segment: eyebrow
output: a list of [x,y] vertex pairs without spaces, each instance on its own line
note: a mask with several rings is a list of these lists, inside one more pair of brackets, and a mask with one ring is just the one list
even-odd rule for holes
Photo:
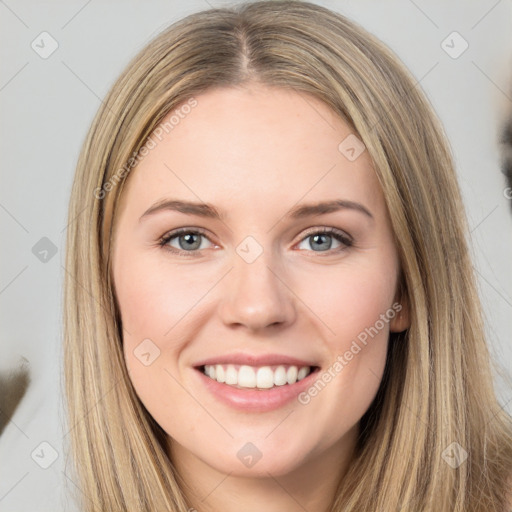
[[[359,203],[348,200],[339,199],[329,201],[300,205],[293,208],[285,214],[285,218],[299,219],[311,216],[321,215],[343,210],[352,210],[359,212],[372,219],[374,218],[372,214],[366,207]],[[177,211],[182,213],[220,220],[225,220],[226,216],[220,212],[211,204],[179,200],[165,199],[153,205],[143,213],[139,220],[140,222],[146,217],[162,211]]]

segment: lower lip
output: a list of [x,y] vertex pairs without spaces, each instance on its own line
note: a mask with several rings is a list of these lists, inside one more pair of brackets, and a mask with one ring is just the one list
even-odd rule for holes
[[274,410],[282,407],[293,400],[302,392],[310,386],[317,377],[318,367],[305,378],[291,385],[288,384],[267,389],[260,390],[251,388],[243,389],[236,388],[226,384],[217,382],[204,374],[201,370],[196,368],[196,372],[207,389],[221,402],[237,409],[249,412],[264,412]]

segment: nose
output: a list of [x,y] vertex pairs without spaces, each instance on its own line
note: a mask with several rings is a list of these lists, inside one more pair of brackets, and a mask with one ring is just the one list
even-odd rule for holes
[[271,327],[273,328],[292,324],[296,317],[296,309],[295,298],[291,290],[287,287],[285,278],[277,269],[265,252],[255,261],[249,264],[235,254],[234,267],[227,277],[222,302],[219,309],[222,320],[227,326],[243,326],[250,331],[260,331]]

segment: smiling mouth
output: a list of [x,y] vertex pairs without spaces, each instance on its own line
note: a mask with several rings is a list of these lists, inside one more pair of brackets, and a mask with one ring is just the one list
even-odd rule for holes
[[312,373],[319,370],[319,367],[315,366],[278,365],[253,367],[248,365],[224,364],[215,364],[211,365],[204,365],[196,368],[211,379],[215,381],[237,389],[246,389],[266,390],[282,386],[290,386],[302,380]]

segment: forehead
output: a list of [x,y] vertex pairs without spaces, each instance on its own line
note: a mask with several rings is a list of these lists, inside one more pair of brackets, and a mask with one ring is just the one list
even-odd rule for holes
[[247,210],[251,205],[261,207],[274,201],[290,208],[303,197],[309,201],[339,198],[361,201],[369,205],[383,206],[382,194],[367,151],[363,151],[356,159],[352,159],[354,152],[346,153],[346,145],[361,144],[355,148],[357,152],[364,148],[351,127],[324,103],[310,95],[280,88],[255,86],[248,88],[223,88],[211,90],[196,97],[195,107],[170,112],[151,136],[154,145],[133,171],[123,195],[144,204],[170,196],[219,203],[228,208],[238,206]]

